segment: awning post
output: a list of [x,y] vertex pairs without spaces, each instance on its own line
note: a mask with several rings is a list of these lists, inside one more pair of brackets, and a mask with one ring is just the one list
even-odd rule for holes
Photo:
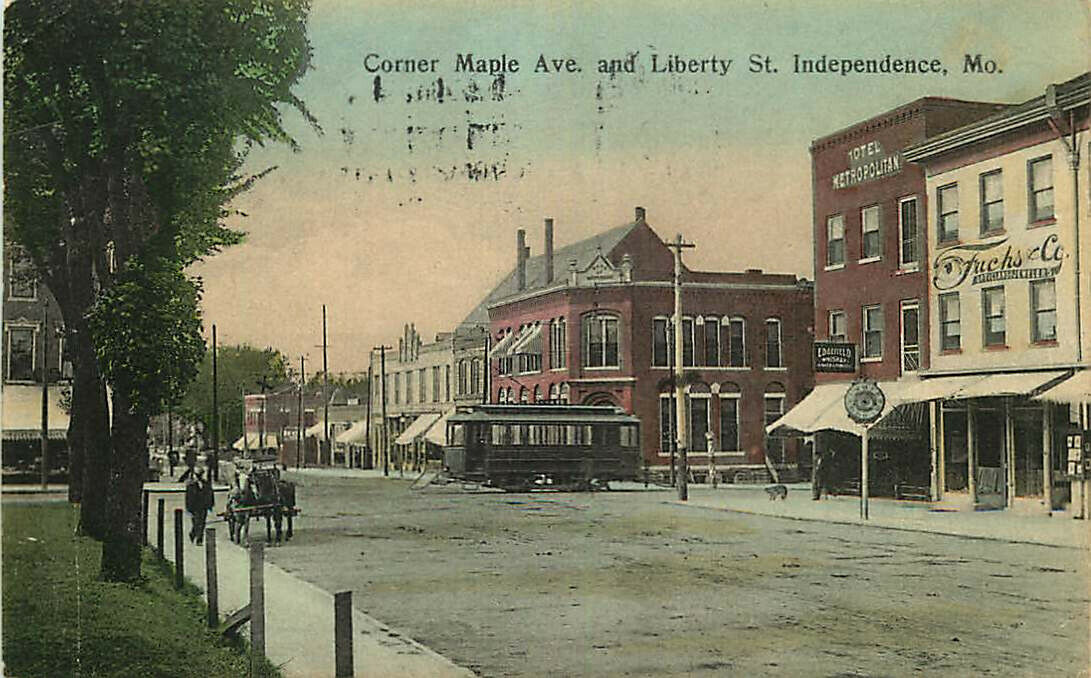
[[865,426],[861,438],[861,502],[860,506],[861,516],[862,520],[868,520],[869,471],[868,467],[869,451],[869,433],[870,427]]

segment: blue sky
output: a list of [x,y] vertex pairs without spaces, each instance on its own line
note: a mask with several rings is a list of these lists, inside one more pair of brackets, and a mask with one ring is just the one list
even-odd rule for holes
[[[279,170],[239,200],[249,241],[195,268],[205,281],[205,324],[216,323],[222,342],[251,342],[318,357],[322,303],[329,305],[332,372],[365,369],[368,347],[395,339],[403,323],[414,322],[424,335],[451,329],[513,263],[515,229],[526,228],[532,253],[541,253],[542,218],[555,217],[558,246],[630,220],[635,204],[647,207],[649,223],[665,238],[679,231],[698,244],[686,261],[707,271],[759,268],[811,276],[810,140],[925,95],[1012,102],[1036,96],[1048,84],[1090,70],[1088,3],[1078,0],[991,2],[884,1],[620,3],[358,2],[315,0],[310,25],[315,65],[297,89],[324,127],[320,137],[290,113],[286,120],[303,150],[265,149],[250,158],[254,170],[275,163]],[[796,53],[805,56],[939,58],[949,70],[947,76],[795,75],[789,72]],[[391,58],[437,58],[435,74],[381,74],[382,99],[375,100],[375,74],[364,71],[364,57],[371,52]],[[649,73],[650,55],[733,59],[728,75]],[[492,76],[454,72],[455,55],[470,52],[477,56],[518,58],[521,72],[505,76],[502,91]],[[538,56],[576,59],[581,73],[539,74],[531,72]],[[596,72],[597,61],[635,53],[638,73],[609,76]],[[962,74],[964,53],[993,57],[1004,72],[992,75]],[[768,56],[779,69],[777,74],[747,73],[749,55]],[[436,96],[439,77],[444,83],[443,101]]]

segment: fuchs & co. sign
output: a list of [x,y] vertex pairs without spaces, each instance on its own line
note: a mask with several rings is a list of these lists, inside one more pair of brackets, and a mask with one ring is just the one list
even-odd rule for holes
[[844,189],[897,174],[902,170],[904,162],[900,152],[887,153],[878,141],[871,141],[851,148],[847,153],[849,164],[849,168],[833,175],[832,180],[833,189]]
[[1066,254],[1056,234],[1050,233],[1032,245],[1023,247],[1011,244],[1007,237],[991,241],[957,245],[941,251],[934,260],[932,282],[937,290],[950,290],[968,281],[972,286],[1008,280],[1031,280],[1055,277],[1059,272]]

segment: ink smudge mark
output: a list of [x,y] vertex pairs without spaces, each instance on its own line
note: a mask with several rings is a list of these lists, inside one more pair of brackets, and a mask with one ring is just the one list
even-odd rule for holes
[[[381,76],[376,75],[373,80],[373,97],[375,102],[379,102],[386,97],[382,88]],[[350,98],[350,103],[352,103],[353,98]]]
[[[355,95],[350,95],[347,100],[349,105],[352,105],[355,101],[356,98]],[[376,80],[379,80],[378,76],[376,76]]]
[[342,136],[343,143],[348,146],[350,146],[354,143],[355,137],[355,132],[348,128],[344,127],[339,130]]

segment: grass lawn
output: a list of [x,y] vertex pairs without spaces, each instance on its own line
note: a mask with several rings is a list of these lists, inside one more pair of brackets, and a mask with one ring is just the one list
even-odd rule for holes
[[[85,676],[157,676],[170,677],[249,676],[249,661],[240,642],[226,643],[206,627],[206,608],[198,589],[190,585],[180,592],[174,588],[172,572],[146,549],[143,567],[145,581],[136,585],[114,584],[98,581],[102,546],[93,540],[73,536],[79,509],[60,503],[4,504],[2,508],[3,622],[3,657],[6,676],[31,677]],[[259,676],[280,676],[267,662]]]

